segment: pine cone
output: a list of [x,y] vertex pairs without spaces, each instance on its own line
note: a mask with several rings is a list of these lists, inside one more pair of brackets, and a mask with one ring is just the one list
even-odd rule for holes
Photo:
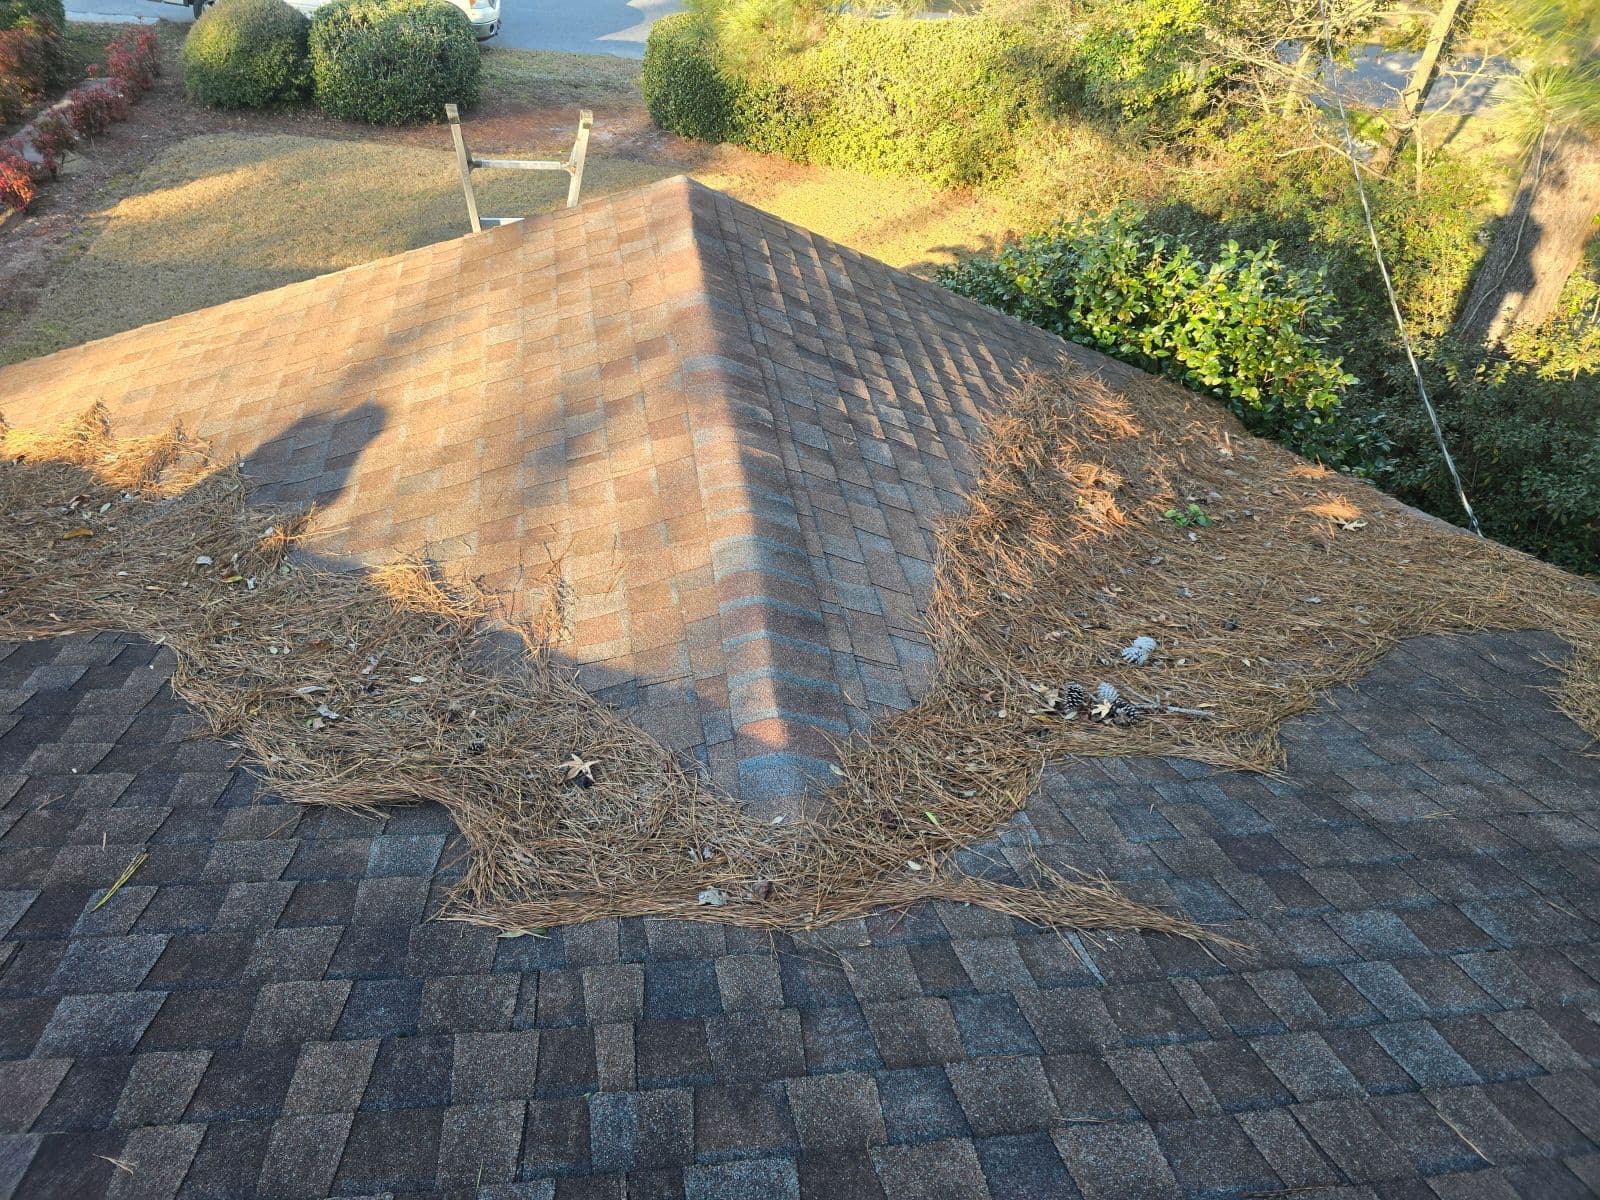
[[1120,698],[1111,705],[1110,718],[1113,723],[1119,726],[1131,725],[1138,721],[1143,714],[1139,707]]
[[1141,636],[1134,639],[1129,646],[1121,650],[1120,654],[1124,661],[1131,665],[1146,666],[1158,647],[1155,640],[1147,636]]
[[1063,711],[1077,712],[1086,707],[1089,701],[1088,695],[1082,686],[1071,682],[1062,692],[1058,707]]

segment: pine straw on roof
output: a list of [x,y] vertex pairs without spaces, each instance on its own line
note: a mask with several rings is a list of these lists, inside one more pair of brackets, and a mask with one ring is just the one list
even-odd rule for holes
[[[937,867],[908,873],[898,830],[840,821],[789,828],[759,823],[590,695],[543,648],[533,631],[509,651],[490,617],[492,601],[463,581],[444,582],[415,558],[367,573],[334,573],[288,556],[309,527],[306,514],[253,506],[238,465],[216,466],[181,432],[139,439],[114,439],[102,409],[65,428],[42,433],[0,427],[0,637],[52,636],[81,629],[122,629],[161,642],[177,656],[173,688],[197,708],[217,733],[244,746],[275,790],[293,801],[367,810],[432,800],[446,806],[472,851],[446,914],[513,931],[605,916],[658,915],[798,928],[933,899],[983,904],[1041,924],[1096,929],[1148,929],[1199,936],[1188,921],[1130,902],[1102,880],[1068,879],[1041,863],[1033,871],[1037,888],[967,877]],[[993,832],[994,814],[976,812],[916,844],[947,849]],[[566,781],[563,763],[574,754],[597,763],[587,789]],[[701,904],[707,891],[725,902]]]
[[[826,820],[849,827],[851,851],[887,875],[899,863],[937,853],[931,820],[958,845],[981,838],[1026,802],[1045,763],[1072,755],[1175,755],[1234,769],[1276,771],[1284,761],[1277,730],[1285,719],[1311,708],[1321,690],[1355,679],[1403,637],[1496,628],[1539,628],[1561,634],[1572,648],[1555,701],[1582,729],[1600,734],[1600,590],[1580,578],[1411,510],[1364,482],[1331,473],[1249,434],[1219,406],[1172,385],[1137,374],[1119,393],[1083,370],[1028,376],[988,425],[969,510],[943,527],[929,625],[940,658],[934,685],[921,703],[847,744]],[[1086,710],[1069,717],[1045,702],[1075,682],[1091,693],[1105,681],[1145,711],[1132,726],[1102,722]],[[1145,667],[1125,663],[1119,651],[1141,635],[1156,638],[1159,650]]]
[[[1419,513],[1361,481],[1325,470],[1246,432],[1217,405],[1165,382],[1139,376],[1119,393],[1082,371],[1026,378],[990,427],[970,511],[945,528],[930,624],[942,657],[936,704],[953,720],[1031,740],[1042,754],[1172,754],[1229,768],[1274,771],[1284,763],[1277,729],[1286,718],[1310,709],[1321,691],[1356,678],[1401,638],[1421,634],[1538,627],[1564,636],[1572,648],[1555,701],[1582,729],[1600,734],[1600,591],[1593,583]],[[1042,715],[1037,689],[1104,682],[1156,711],[1131,727]],[[1148,666],[1127,665],[1117,653],[1140,635],[1155,638],[1160,648]],[[892,721],[874,741],[920,723],[914,712]]]
[[[1322,471],[1244,432],[1215,405],[1155,380],[1132,383],[1130,398],[1082,372],[1028,377],[990,427],[970,511],[943,529],[931,625],[941,664],[925,700],[842,747],[840,775],[815,820],[789,827],[759,824],[580,688],[532,632],[514,656],[488,652],[484,635],[491,599],[412,560],[366,574],[331,574],[287,557],[306,519],[252,507],[237,466],[211,467],[183,436],[116,441],[99,412],[63,432],[5,434],[0,505],[10,518],[0,533],[0,633],[45,635],[80,626],[126,629],[167,643],[179,658],[174,687],[258,759],[271,785],[292,800],[365,808],[436,799],[449,810],[473,850],[449,915],[511,930],[604,916],[659,915],[800,928],[934,898],[982,904],[1040,924],[1095,929],[1141,928],[1204,937],[1193,924],[1129,901],[1103,880],[1069,879],[1033,858],[1020,886],[954,872],[948,854],[988,837],[1028,800],[1044,761],[1069,754],[1177,754],[1227,767],[1277,768],[1277,726],[1410,634],[1498,627],[1550,628],[1574,646],[1558,701],[1586,730],[1600,730],[1600,594],[1579,579],[1416,514],[1367,485]],[[1149,712],[1131,727],[1041,711],[1040,690],[1111,682]],[[560,763],[575,753],[598,762],[591,788],[564,783]],[[1161,643],[1149,666],[1124,665],[1116,650],[1142,634]],[[1194,503],[1210,524],[1175,522]]]

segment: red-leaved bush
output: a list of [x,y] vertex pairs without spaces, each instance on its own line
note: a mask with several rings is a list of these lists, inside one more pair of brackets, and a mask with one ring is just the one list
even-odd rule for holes
[[96,87],[82,86],[68,93],[63,111],[73,131],[80,137],[92,137],[106,130],[113,121],[126,119],[129,108],[127,98],[117,85]]
[[[39,179],[54,176],[65,153],[81,140],[104,132],[112,122],[128,118],[130,103],[152,87],[159,72],[158,45],[153,31],[144,28],[121,33],[107,45],[105,80],[99,67],[91,66],[87,73],[92,81],[69,92],[59,106],[38,118],[29,129],[0,145],[0,210],[26,211],[37,196]],[[26,22],[14,29],[0,30],[0,122],[13,119],[44,90],[51,77],[53,48],[29,39],[36,27]],[[29,145],[36,161],[30,162],[22,152]],[[54,25],[41,26],[55,38]]]
[[119,35],[108,44],[106,54],[106,72],[109,77],[119,82],[130,100],[151,89],[159,72],[159,62],[157,40],[154,32],[147,28],[138,28]]
[[26,211],[37,195],[37,187],[31,167],[21,155],[8,143],[0,146],[0,208],[5,208]]
[[52,110],[36,120],[31,127],[30,139],[35,149],[47,160],[59,161],[78,142],[78,136],[67,119],[60,111]]

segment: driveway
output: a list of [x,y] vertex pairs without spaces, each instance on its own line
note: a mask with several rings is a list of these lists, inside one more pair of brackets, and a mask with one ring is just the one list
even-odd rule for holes
[[[649,30],[655,19],[682,9],[681,0],[503,0],[503,29],[494,44],[511,48],[553,50],[641,57]],[[186,22],[192,20],[187,6],[150,0],[76,0],[68,5],[69,20],[144,23],[162,19]]]

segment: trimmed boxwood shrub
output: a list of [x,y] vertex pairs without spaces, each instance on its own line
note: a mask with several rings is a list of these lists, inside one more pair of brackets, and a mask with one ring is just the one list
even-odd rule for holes
[[835,17],[817,44],[760,68],[759,75],[743,74],[720,61],[713,40],[695,15],[683,14],[658,21],[647,43],[641,87],[652,118],[664,129],[701,140],[727,141],[817,164],[919,176],[944,186],[961,186],[1002,178],[1014,171],[1016,150],[1044,106],[1050,82],[1048,70],[1031,59],[1016,24],[977,17],[940,21]]
[[715,64],[715,47],[694,14],[682,13],[665,16],[653,24],[647,43],[640,82],[643,99],[654,122],[662,128],[700,141],[717,142],[728,140],[733,107],[728,82]]
[[331,115],[378,124],[396,124],[441,119],[445,102],[471,105],[478,100],[481,57],[467,14],[445,0],[337,0],[314,14],[309,45],[316,103]]
[[260,108],[291,102],[303,96],[309,83],[308,41],[310,21],[283,0],[221,0],[192,27],[182,46],[185,89],[192,98],[218,108]]

